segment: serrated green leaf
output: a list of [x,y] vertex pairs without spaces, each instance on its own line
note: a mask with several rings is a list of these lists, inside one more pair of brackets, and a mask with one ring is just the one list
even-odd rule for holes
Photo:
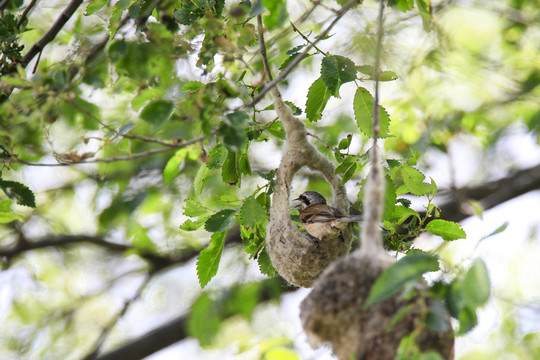
[[466,234],[458,223],[453,222],[440,219],[435,219],[428,223],[426,230],[433,234],[442,237],[446,241],[451,241],[466,238]]
[[205,227],[207,231],[216,233],[221,232],[228,230],[231,226],[233,222],[233,216],[236,214],[237,210],[229,209],[224,209],[211,216],[206,220]]
[[191,217],[199,217],[199,216],[207,214],[209,211],[209,209],[205,207],[199,202],[195,200],[191,199],[187,199],[185,202],[184,211],[184,215]]
[[402,166],[400,170],[401,174],[404,184],[409,192],[414,195],[420,196],[425,195],[430,193],[434,190],[432,184],[428,184],[423,182],[425,176],[418,170],[410,166]]
[[206,179],[208,175],[208,168],[206,164],[202,164],[197,173],[193,181],[193,185],[195,194],[195,198],[198,198],[202,189],[203,184]]
[[190,219],[186,220],[183,224],[181,224],[179,228],[182,230],[187,231],[194,231],[198,229],[205,224],[208,217],[200,217],[200,218],[195,221],[194,221]]
[[109,0],[91,0],[87,6],[85,14],[87,16],[91,15],[95,13],[108,4]]
[[471,307],[473,309],[483,306],[487,303],[490,297],[491,289],[491,285],[488,270],[483,260],[477,257],[474,261],[463,278],[462,285],[463,297],[466,305]]
[[410,208],[402,206],[395,206],[392,214],[390,218],[395,220],[397,224],[401,224],[411,216],[418,217],[416,218],[420,219],[420,215],[414,210]]
[[184,148],[177,150],[173,156],[169,159],[164,169],[163,173],[163,177],[165,184],[168,184],[181,173],[181,166],[185,159],[188,153],[188,149]]
[[310,87],[308,91],[306,104],[306,108],[305,112],[307,117],[310,121],[314,122],[318,120],[322,117],[322,113],[330,97],[330,92],[322,79],[323,78],[318,78]]
[[218,268],[224,245],[227,231],[223,231],[214,233],[211,238],[208,247],[202,250],[197,261],[197,272],[199,281],[201,288],[204,288],[208,283],[217,273]]
[[34,193],[25,185],[21,183],[13,181],[9,181],[0,179],[0,187],[9,198],[14,200],[20,205],[35,208],[36,206]]
[[439,270],[439,265],[437,256],[425,252],[419,251],[411,254],[403,258],[385,270],[377,279],[370,290],[370,294],[365,304],[366,307],[384,300],[396,294],[408,283],[417,281],[424,273]]
[[285,131],[284,131],[282,123],[278,121],[277,121],[265,129],[267,132],[276,137],[280,139],[285,139]]
[[244,202],[241,208],[240,212],[241,222],[243,226],[251,227],[252,228],[257,226],[264,227],[267,221],[267,216],[266,211],[262,205],[253,197],[248,197]]
[[11,208],[12,201],[8,200],[4,200],[0,201],[0,223],[9,223],[16,220],[23,220],[24,216],[17,214],[15,214]]
[[[353,101],[353,107],[356,121],[361,132],[370,138],[372,135],[372,124],[373,102],[373,98],[367,89],[359,87],[356,92]],[[390,119],[388,114],[382,106],[379,106],[380,118],[380,128],[379,137],[384,138],[389,136],[389,127]]]
[[208,164],[208,168],[213,169],[215,169],[220,168],[227,157],[228,153],[227,149],[222,145],[218,144],[210,151],[209,155],[211,159],[209,163]]
[[233,151],[238,151],[243,148],[247,140],[245,129],[249,116],[245,112],[237,111],[226,115],[218,132],[219,135],[223,138],[223,142],[226,147]]
[[321,77],[324,83],[327,87],[332,95],[339,98],[339,89],[342,84],[355,80],[357,78],[356,73],[356,65],[349,59],[345,57],[335,55],[337,56],[327,56],[322,60],[321,69]]
[[240,171],[238,161],[238,157],[236,153],[232,151],[228,151],[228,153],[222,167],[222,180],[229,185],[238,185],[240,181]]
[[152,102],[145,107],[140,114],[140,118],[150,123],[154,124],[155,128],[159,126],[169,119],[172,113],[174,105],[171,101],[163,100],[159,100]]
[[257,259],[259,266],[259,268],[262,274],[272,277],[278,275],[277,271],[275,269],[272,264],[269,256],[266,250],[266,248],[263,248],[259,254]]
[[191,25],[199,19],[204,16],[204,11],[198,8],[189,2],[185,2],[182,7],[174,12],[173,15],[177,22],[183,25]]

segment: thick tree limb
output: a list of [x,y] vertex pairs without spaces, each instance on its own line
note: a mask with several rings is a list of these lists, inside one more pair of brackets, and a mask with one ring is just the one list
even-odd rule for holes
[[439,206],[441,210],[441,218],[452,221],[460,221],[475,214],[467,208],[468,204],[463,201],[472,200],[477,201],[484,210],[490,209],[507,201],[534,190],[540,189],[540,164],[533,167],[519,170],[509,176],[473,187],[469,187],[453,190],[442,190],[438,193],[444,197],[451,197]]
[[[183,314],[160,326],[159,326],[148,332],[112,351],[95,358],[95,360],[115,360],[119,359],[126,360],[137,360],[142,359],[175,343],[188,337],[189,335],[186,330],[189,315]],[[284,281],[273,278],[261,280],[260,303],[274,300],[284,292],[289,292],[297,289],[293,287],[287,286]],[[280,281],[281,291],[277,293],[275,290],[276,286],[276,281]],[[221,302],[225,302],[224,298]]]

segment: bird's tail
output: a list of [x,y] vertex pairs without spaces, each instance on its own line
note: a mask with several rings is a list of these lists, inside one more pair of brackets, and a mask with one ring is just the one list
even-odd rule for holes
[[363,220],[363,216],[361,215],[346,215],[348,216],[344,216],[342,219],[343,222],[358,222]]

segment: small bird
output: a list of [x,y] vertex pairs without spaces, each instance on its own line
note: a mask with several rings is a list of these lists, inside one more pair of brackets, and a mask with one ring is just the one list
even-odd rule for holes
[[362,221],[362,215],[345,215],[338,209],[327,205],[326,200],[320,193],[313,191],[306,191],[299,196],[296,200],[300,202],[298,206],[300,210],[299,218],[308,234],[317,239],[321,240],[326,237],[339,235],[343,229],[348,225],[346,223]]

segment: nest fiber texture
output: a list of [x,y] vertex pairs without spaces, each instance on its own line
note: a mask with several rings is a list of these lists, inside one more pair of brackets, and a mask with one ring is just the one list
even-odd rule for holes
[[[334,354],[341,360],[357,359],[368,360],[393,360],[402,338],[412,332],[418,325],[429,304],[429,299],[421,294],[410,300],[399,300],[395,297],[391,298],[367,308],[363,307],[372,285],[379,275],[392,263],[392,259],[384,254],[372,256],[353,254],[342,258],[333,263],[314,284],[313,290],[301,304],[301,320],[310,342],[314,347],[328,342],[332,345]],[[452,332],[439,332],[423,327],[416,337],[417,344],[421,351],[434,350],[438,352],[446,359],[453,359],[453,348],[454,340]],[[392,327],[388,326],[398,311],[408,305],[412,305],[412,309]]]
[[294,225],[290,219],[290,194],[291,182],[294,175],[301,167],[306,166],[321,173],[332,187],[333,193],[333,205],[346,214],[348,213],[348,202],[344,189],[340,184],[340,180],[334,173],[334,167],[331,162],[307,141],[305,126],[301,121],[293,116],[289,107],[283,102],[277,89],[273,89],[272,93],[274,98],[275,108],[283,124],[286,134],[286,145],[277,175],[276,185],[273,196],[269,222],[266,229],[266,248],[274,267],[285,280],[294,285],[305,287],[310,287],[314,281],[332,261],[348,253],[350,249],[352,238],[350,232],[346,229],[337,237],[320,239],[318,248]]

